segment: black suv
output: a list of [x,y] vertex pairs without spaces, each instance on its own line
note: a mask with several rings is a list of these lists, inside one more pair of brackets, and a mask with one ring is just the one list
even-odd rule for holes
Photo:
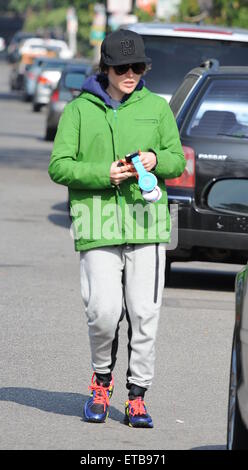
[[178,204],[178,243],[176,249],[168,251],[167,275],[172,261],[181,260],[190,260],[241,263],[246,263],[248,256],[248,98],[248,67],[222,67],[213,59],[190,71],[173,96],[170,105],[176,118],[187,163],[186,169],[181,177],[166,181],[169,203]]

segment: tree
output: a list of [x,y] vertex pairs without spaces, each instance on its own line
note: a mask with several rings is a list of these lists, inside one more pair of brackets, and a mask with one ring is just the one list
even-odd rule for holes
[[10,0],[8,1],[4,0],[0,0],[0,11],[5,12],[11,12],[23,15],[29,10],[37,12],[47,11],[55,9],[64,7],[65,8],[69,6],[74,6],[77,10],[84,9],[88,9],[89,5],[96,3],[97,0],[90,1],[88,0],[70,0],[70,2],[67,0]]
[[248,27],[248,9],[247,0],[233,0],[235,1],[227,0],[213,0],[213,4],[212,15],[215,20],[216,24],[225,24],[229,26],[233,26]]
[[248,7],[247,0],[214,0],[210,1],[196,0],[181,0],[181,3],[179,7],[179,15],[177,19],[181,21],[185,21],[185,19],[192,18],[192,20],[204,11],[207,11],[208,15],[204,21],[209,24],[215,24],[248,28]]
[[186,19],[185,18],[198,15],[200,12],[200,8],[198,2],[198,0],[181,0],[181,3],[179,7],[179,17],[180,21],[184,21]]
[[[25,13],[26,19],[24,29],[28,31],[38,31],[46,33],[49,32],[54,34],[65,35],[66,29],[66,20],[68,5],[68,0],[34,0],[26,2],[26,0],[21,0],[23,12]],[[75,0],[70,2],[70,6],[74,6],[77,12],[78,18],[78,31],[77,35],[78,43],[78,50],[82,55],[87,56],[91,54],[92,48],[89,43],[90,31],[93,18],[93,6],[96,1],[80,0]],[[20,0],[10,0],[15,1],[20,2]],[[25,5],[26,11],[24,8]]]

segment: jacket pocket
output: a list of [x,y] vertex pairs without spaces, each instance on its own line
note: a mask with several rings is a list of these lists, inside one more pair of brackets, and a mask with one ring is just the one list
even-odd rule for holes
[[158,119],[154,118],[136,118],[135,120],[135,124],[142,125],[157,125],[158,123]]

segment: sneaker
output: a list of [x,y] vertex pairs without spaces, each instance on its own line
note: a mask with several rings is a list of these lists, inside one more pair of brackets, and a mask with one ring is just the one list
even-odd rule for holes
[[109,413],[109,400],[113,394],[114,384],[113,375],[110,384],[104,387],[103,383],[98,384],[97,380],[96,375],[97,374],[93,373],[91,384],[88,389],[92,391],[89,399],[86,402],[84,406],[84,416],[86,421],[89,422],[101,423],[106,421]]
[[125,405],[125,421],[130,427],[149,428],[153,428],[153,424],[152,419],[147,412],[143,397],[138,396],[136,399],[128,400]]

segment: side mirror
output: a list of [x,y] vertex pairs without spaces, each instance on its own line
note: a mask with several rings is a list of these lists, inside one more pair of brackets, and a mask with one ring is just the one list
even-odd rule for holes
[[215,182],[210,189],[207,199],[207,203],[210,208],[223,213],[230,214],[237,216],[244,216],[244,218],[240,217],[240,226],[243,224],[247,224],[246,219],[248,212],[248,180],[245,178],[236,178],[234,179],[228,178]]

